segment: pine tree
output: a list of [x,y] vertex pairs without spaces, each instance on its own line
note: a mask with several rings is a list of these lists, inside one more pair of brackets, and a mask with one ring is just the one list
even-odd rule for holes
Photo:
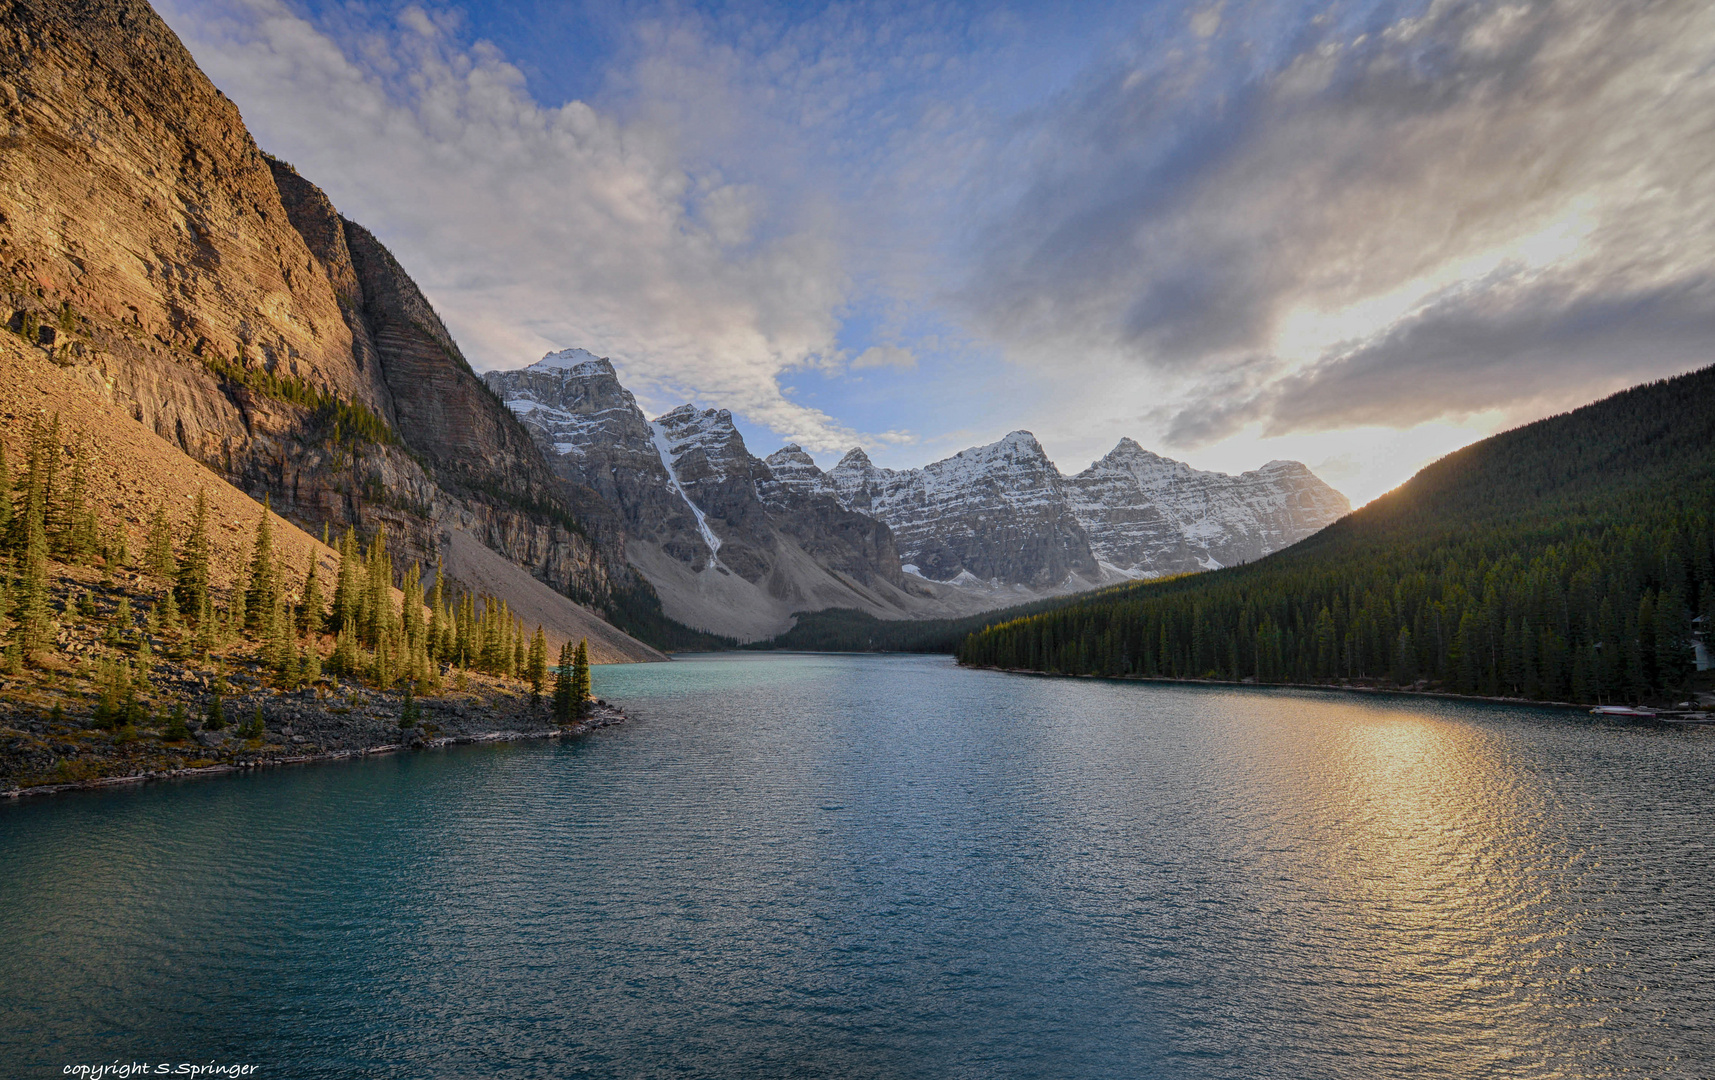
[[539,625],[531,641],[526,668],[527,676],[532,688],[532,698],[535,703],[540,703],[546,680],[546,641],[543,628]]
[[176,586],[180,610],[202,612],[210,601],[210,560],[209,507],[206,492],[199,488],[191,527],[179,557]]
[[182,741],[189,738],[190,733],[188,727],[187,718],[182,703],[175,702],[170,715],[169,722],[163,734],[164,739],[171,742]]
[[1409,685],[1416,682],[1418,677],[1418,663],[1417,650],[1409,629],[1402,625],[1395,646],[1393,677],[1395,683],[1399,685]]
[[581,639],[573,657],[571,690],[573,714],[576,718],[582,718],[588,714],[591,696],[591,679],[587,643],[587,639]]
[[270,505],[266,495],[264,504],[257,524],[248,584],[244,592],[247,615],[245,625],[266,641],[273,636],[273,622],[280,592],[273,546]]
[[60,417],[56,411],[48,428],[42,431],[40,452],[36,457],[42,477],[43,511],[43,523],[50,550],[58,550],[60,539],[66,528],[63,500],[64,493],[61,489],[58,472],[63,454]]
[[337,637],[339,632],[350,625],[353,617],[350,613],[354,606],[355,570],[353,557],[348,553],[355,545],[353,530],[348,526],[336,545],[340,560],[334,584],[328,630]]
[[144,556],[146,572],[163,581],[172,576],[174,565],[172,546],[172,531],[164,503],[160,503],[155,509],[148,532]]
[[421,707],[417,704],[411,683],[407,681],[404,691],[401,712],[398,725],[401,730],[407,730],[415,727],[420,717]]
[[444,591],[443,572],[438,560],[433,585],[425,601],[429,611],[427,631],[427,651],[432,658],[439,659],[443,657],[442,644],[445,633]]
[[304,681],[313,685],[321,680],[323,672],[322,660],[318,644],[313,637],[306,646],[303,665],[303,675]]
[[163,589],[161,600],[157,603],[156,608],[159,613],[159,628],[164,631],[176,632],[180,627],[181,617],[172,588]]
[[414,653],[422,643],[426,632],[423,610],[423,598],[420,567],[413,563],[403,582],[402,623],[404,638]]
[[559,655],[559,661],[556,667],[552,711],[555,722],[563,724],[570,723],[573,718],[574,698],[572,666],[573,662],[572,648],[569,641],[562,643]]
[[6,546],[10,549],[21,552],[27,545],[27,525],[29,508],[45,498],[43,487],[42,445],[44,441],[40,419],[36,418],[32,420],[31,432],[26,442],[25,470],[20,481],[19,499],[14,503],[12,517],[6,539]]
[[332,659],[332,669],[336,675],[349,677],[357,672],[359,664],[358,649],[356,643],[356,631],[354,627],[340,629],[336,636],[335,648]]
[[94,556],[97,538],[97,521],[88,504],[88,476],[90,464],[87,438],[80,431],[75,449],[72,477],[64,498],[65,525],[58,547],[68,562],[85,565]]
[[205,594],[202,600],[202,606],[196,613],[196,624],[197,630],[194,645],[196,652],[205,662],[217,644],[216,621],[210,600]]
[[316,557],[313,552],[301,591],[301,603],[299,608],[297,629],[301,633],[310,635],[312,639],[321,634],[326,623],[325,604],[319,581]]
[[376,644],[392,630],[396,621],[390,594],[393,583],[391,559],[387,549],[385,527],[377,530],[376,538],[369,547],[366,557],[365,601],[362,622],[362,639],[367,643]]
[[277,597],[274,611],[266,621],[269,628],[269,634],[266,640],[266,658],[273,670],[280,675],[289,679],[295,672],[297,656],[295,651],[291,627],[293,622],[289,605],[284,607]]

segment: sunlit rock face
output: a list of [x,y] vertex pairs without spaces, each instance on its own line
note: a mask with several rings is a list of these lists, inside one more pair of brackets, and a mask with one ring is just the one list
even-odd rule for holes
[[0,106],[8,149],[0,155],[0,241],[9,317],[29,316],[65,335],[61,360],[165,440],[244,490],[304,525],[354,526],[366,538],[386,529],[396,566],[435,564],[448,531],[466,530],[562,593],[597,601],[630,582],[629,570],[603,545],[605,505],[558,482],[535,445],[483,387],[405,269],[370,232],[343,217],[320,188],[256,146],[236,107],[206,77],[172,31],[143,0],[8,3],[0,23]]
[[1087,531],[1094,553],[1104,562],[1132,575],[1155,575],[1216,568],[1251,561],[1303,539],[1351,511],[1349,501],[1298,462],[1276,461],[1237,476],[1198,470],[1146,450],[1130,439],[1123,439],[1110,454],[1063,482],[1072,511]]

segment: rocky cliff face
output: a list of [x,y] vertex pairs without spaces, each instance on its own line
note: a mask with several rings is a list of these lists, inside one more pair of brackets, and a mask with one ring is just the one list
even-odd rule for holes
[[994,444],[971,449],[919,469],[898,471],[876,468],[861,450],[852,450],[828,475],[829,485],[843,505],[874,516],[892,526],[904,560],[923,576],[936,581],[956,581],[966,577],[1043,588],[1054,588],[1074,574],[1093,581],[1101,574],[1084,528],[1070,511],[1061,477],[1032,434],[1017,430]]
[[824,487],[796,482],[805,467],[818,477],[813,461],[794,446],[764,461],[750,454],[728,411],[681,406],[650,422],[607,361],[577,349],[553,353],[525,369],[489,372],[483,377],[537,440],[561,477],[592,489],[612,504],[624,526],[628,553],[661,593],[667,611],[699,627],[743,637],[756,636],[762,627],[783,628],[791,611],[843,604],[905,615],[896,603],[910,597],[890,529],[874,518],[847,510]]
[[1214,568],[1252,560],[1306,537],[1349,511],[1349,502],[1299,463],[1278,461],[1236,477],[1197,470],[1146,451],[1128,438],[1084,472],[1064,478],[1028,432],[1014,432],[996,443],[971,449],[918,470],[877,469],[860,448],[853,450],[821,480],[805,474],[796,482],[825,485],[846,507],[878,517],[892,526],[905,561],[926,577],[949,582],[991,581],[1043,589],[1081,580],[1086,583]]
[[235,107],[204,77],[172,32],[142,0],[0,0],[0,312],[15,328],[40,324],[42,345],[163,437],[306,526],[354,524],[367,534],[384,525],[397,544],[396,561],[435,561],[450,531],[463,529],[569,596],[598,603],[631,579],[617,548],[619,525],[595,494],[562,484],[525,432],[473,374],[430,306],[390,253],[367,231],[341,217],[320,190],[256,148]]
[[1349,501],[1298,462],[1276,461],[1237,476],[1202,471],[1150,452],[1125,438],[1106,456],[1064,482],[1069,504],[1089,535],[1093,551],[1101,560],[1133,574],[1175,573],[1229,566],[1254,560],[1309,536],[1350,511]]

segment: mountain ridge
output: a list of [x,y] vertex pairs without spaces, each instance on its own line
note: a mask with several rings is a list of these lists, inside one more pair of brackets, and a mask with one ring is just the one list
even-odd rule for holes
[[[1115,451],[1143,455],[1197,490],[1177,518],[1148,504],[1155,521],[1155,548],[1141,549],[1134,534],[1148,491],[1134,481],[1129,505],[1103,501],[1085,474],[1063,477],[1032,434],[1021,430],[914,470],[880,469],[856,446],[826,473],[795,443],[760,459],[749,452],[728,411],[683,405],[650,421],[622,384],[611,361],[582,349],[563,349],[521,369],[486,372],[483,379],[521,420],[562,477],[612,500],[629,533],[627,556],[662,596],[664,606],[690,624],[744,640],[776,636],[813,603],[854,609],[870,617],[951,619],[1133,579],[1207,567],[1213,555],[1240,562],[1299,538],[1347,510],[1347,501],[1298,463],[1276,462],[1235,478],[1191,469],[1123,440]],[[1080,512],[1107,537],[1130,528],[1134,551],[1105,547],[1093,540]],[[1190,525],[1243,512],[1244,520],[1192,537]],[[1177,528],[1178,547],[1160,536]]]

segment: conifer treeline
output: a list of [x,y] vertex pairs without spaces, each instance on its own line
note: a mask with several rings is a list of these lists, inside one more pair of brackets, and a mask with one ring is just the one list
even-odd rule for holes
[[[49,601],[49,558],[77,564],[111,563],[126,556],[123,529],[104,533],[89,502],[90,454],[87,437],[79,431],[67,447],[57,413],[46,423],[34,417],[27,443],[23,471],[15,480],[2,443],[0,447],[0,618],[10,617],[12,623],[1,661],[8,670],[17,670],[29,655],[46,647],[55,628]],[[71,459],[69,475],[64,470],[68,449]]]
[[961,663],[1062,673],[1234,679],[1298,683],[1354,681],[1585,703],[1631,701],[1684,688],[1693,672],[1693,618],[1715,624],[1715,368],[1644,387],[1477,444],[1426,469],[1408,484],[1298,546],[1248,566],[1116,590],[972,634],[957,649]]
[[[382,689],[404,682],[430,694],[440,688],[443,668],[527,680],[539,698],[547,676],[547,644],[542,626],[532,636],[503,600],[452,591],[438,567],[427,593],[417,564],[396,576],[384,529],[364,546],[349,527],[338,543],[340,567],[329,596],[313,557],[301,576],[276,551],[271,514],[265,503],[257,521],[249,566],[221,604],[211,579],[210,505],[200,489],[190,522],[174,523],[164,502],[152,512],[139,568],[159,589],[139,633],[127,597],[121,600],[106,642],[116,650],[112,683],[129,685],[132,656],[144,671],[152,654],[151,638],[185,659],[202,659],[250,638],[280,685],[292,687],[321,679],[324,669],[320,640],[331,636],[333,648],[325,667],[335,676],[359,677]],[[51,561],[102,566],[108,576],[131,563],[122,523],[105,530],[88,504],[89,450],[81,433],[67,447],[58,418],[33,424],[22,471],[15,477],[0,443],[0,626],[10,624],[1,658],[8,670],[19,670],[51,645],[56,615],[51,601]]]

